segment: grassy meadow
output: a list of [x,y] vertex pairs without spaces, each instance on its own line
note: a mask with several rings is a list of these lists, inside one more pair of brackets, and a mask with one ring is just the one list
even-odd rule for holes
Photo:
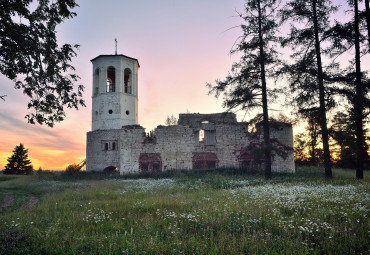
[[299,168],[296,174],[273,174],[273,181],[264,181],[262,172],[231,169],[222,169],[215,171],[171,171],[155,176],[143,176],[139,175],[123,176],[81,173],[76,175],[53,173],[36,174],[32,176],[8,176],[0,175],[0,254],[370,254],[370,173],[365,171],[365,180],[359,181],[355,180],[355,171],[333,169],[334,180],[327,181],[323,179],[324,169],[318,168]]

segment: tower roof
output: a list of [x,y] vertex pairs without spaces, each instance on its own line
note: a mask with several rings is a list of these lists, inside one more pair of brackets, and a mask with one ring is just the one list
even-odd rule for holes
[[91,62],[101,57],[109,57],[118,56],[126,58],[133,60],[137,62],[139,67],[140,67],[140,65],[138,59],[133,58],[122,54],[116,54],[118,55],[112,54],[114,55],[100,55],[92,59],[91,58]]

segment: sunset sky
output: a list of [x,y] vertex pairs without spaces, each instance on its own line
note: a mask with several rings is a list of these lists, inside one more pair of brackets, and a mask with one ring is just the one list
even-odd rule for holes
[[[103,1],[91,0],[76,0],[80,7],[74,9],[78,16],[67,21],[58,27],[59,44],[67,43],[80,44],[78,55],[72,62],[81,78],[80,83],[86,86],[84,96],[87,107],[68,111],[66,120],[51,128],[44,126],[28,124],[24,117],[27,113],[26,105],[29,99],[19,90],[13,89],[13,82],[0,74],[0,95],[7,94],[6,101],[0,101],[0,169],[4,168],[7,159],[16,145],[22,142],[29,151],[29,155],[35,168],[62,170],[70,163],[78,163],[85,158],[86,134],[91,128],[92,65],[90,60],[101,54],[114,54],[114,38],[118,39],[118,54],[122,54],[138,59],[140,63],[139,76],[139,124],[146,128],[147,133],[158,125],[164,124],[167,115],[189,112],[211,113],[224,111],[221,106],[223,100],[208,96],[207,82],[213,82],[218,78],[224,78],[236,58],[227,54],[240,34],[240,29],[229,29],[240,24],[241,20],[235,17],[236,11],[243,12],[243,0],[142,0],[138,1],[116,0]],[[239,121],[245,115],[240,112]],[[279,109],[287,114],[287,109]]]

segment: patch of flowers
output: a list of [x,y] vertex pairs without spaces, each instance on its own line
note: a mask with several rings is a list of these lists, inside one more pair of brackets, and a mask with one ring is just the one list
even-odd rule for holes
[[74,189],[79,188],[83,186],[83,184],[79,182],[66,182],[51,180],[41,180],[43,181],[39,181],[40,186],[46,187],[51,190],[55,191],[59,191],[64,189],[67,188],[72,188]]
[[354,211],[368,212],[370,209],[368,205],[370,204],[370,197],[368,193],[352,185],[348,185],[336,186],[328,184],[324,185],[290,184],[268,184],[266,185],[245,187],[229,190],[234,199],[247,198],[249,202],[258,201],[263,200],[263,201],[277,205],[293,207],[298,207],[304,205],[304,210],[308,210],[313,209],[309,206],[313,207],[317,206],[317,202],[336,205],[348,205],[349,202]]
[[121,182],[125,184],[122,191],[122,189],[121,188],[118,192],[122,194],[129,192],[143,193],[150,192],[157,189],[171,189],[175,187],[175,182],[171,179],[137,179],[135,180],[118,180]]
[[185,220],[191,222],[198,222],[202,217],[202,212],[196,210],[193,212],[187,212],[177,213],[173,211],[163,210],[157,209],[156,214],[162,218],[164,219],[171,220]]
[[87,204],[88,208],[82,219],[84,220],[82,221],[93,223],[99,223],[104,222],[109,220],[110,221],[112,220],[111,215],[112,217],[113,212],[107,212],[100,208],[96,207],[93,203],[90,202]]

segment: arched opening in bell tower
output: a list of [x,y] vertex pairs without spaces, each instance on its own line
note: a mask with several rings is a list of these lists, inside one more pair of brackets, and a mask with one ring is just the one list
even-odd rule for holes
[[107,70],[107,92],[115,92],[115,84],[116,76],[116,72],[114,67],[110,66]]
[[100,70],[98,67],[95,71],[94,84],[94,95],[97,95],[99,92],[99,88],[100,74]]
[[131,81],[132,77],[131,77],[132,75],[131,70],[128,68],[127,67],[124,71],[124,92],[127,93],[131,94],[132,92]]

